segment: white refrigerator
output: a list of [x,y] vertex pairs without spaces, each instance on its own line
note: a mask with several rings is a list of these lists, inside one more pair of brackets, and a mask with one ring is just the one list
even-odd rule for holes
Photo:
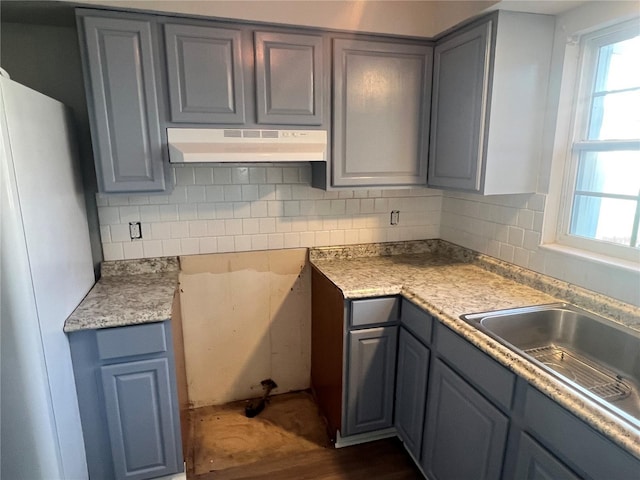
[[26,479],[87,479],[87,468],[68,340],[63,331],[63,323],[95,283],[86,213],[74,138],[67,108],[56,101],[0,75],[0,182],[1,186],[0,325],[0,476],[3,480]]

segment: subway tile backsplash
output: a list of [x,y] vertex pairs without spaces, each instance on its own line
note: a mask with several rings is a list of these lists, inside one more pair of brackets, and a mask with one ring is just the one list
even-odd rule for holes
[[553,277],[618,299],[636,305],[640,305],[640,290],[638,286],[637,273],[627,269],[622,269],[574,256],[570,256],[540,248],[546,194],[483,196],[463,193],[448,192],[443,195],[440,231],[441,238],[451,242]]
[[533,268],[540,240],[545,196],[540,194],[524,195],[482,196],[449,192],[444,195],[443,200],[441,222],[441,238],[466,247],[519,265],[526,268]]
[[[98,194],[97,199],[104,260],[287,248],[438,238],[442,203],[442,192],[424,188],[389,190],[348,190],[327,192],[310,187],[310,167],[307,163],[283,166],[173,166],[172,171],[176,186],[170,195],[107,196]],[[129,221],[142,223],[142,240],[129,239]],[[390,226],[390,210],[400,210],[399,225]]]

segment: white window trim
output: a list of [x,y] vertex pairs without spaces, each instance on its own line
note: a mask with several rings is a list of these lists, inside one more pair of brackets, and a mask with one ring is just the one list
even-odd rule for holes
[[561,24],[557,30],[555,40],[563,51],[560,68],[562,79],[559,85],[558,111],[549,184],[549,193],[546,206],[541,248],[552,250],[610,265],[640,271],[640,251],[632,248],[566,235],[571,209],[577,162],[577,154],[573,151],[574,139],[583,126],[577,122],[586,121],[584,113],[578,110],[580,106],[585,107],[585,102],[574,93],[591,95],[580,82],[586,82],[595,72],[586,72],[589,76],[582,74],[585,67],[580,63],[582,56],[580,39],[589,35],[596,42],[604,37],[612,38],[611,33],[633,25],[637,26],[640,19],[634,11],[632,20],[618,19],[611,19],[605,24],[590,23],[581,25],[572,31]]

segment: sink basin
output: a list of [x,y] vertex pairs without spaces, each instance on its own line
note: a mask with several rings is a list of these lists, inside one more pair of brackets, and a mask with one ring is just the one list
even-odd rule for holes
[[640,428],[640,333],[623,327],[606,319],[567,304],[545,305],[462,315],[462,319],[545,370],[549,373],[602,405],[613,413]]

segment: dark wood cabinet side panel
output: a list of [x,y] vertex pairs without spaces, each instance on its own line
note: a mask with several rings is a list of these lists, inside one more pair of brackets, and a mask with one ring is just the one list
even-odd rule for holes
[[326,417],[331,438],[335,440],[337,430],[341,429],[342,407],[342,393],[344,318],[344,299],[339,289],[335,286],[321,273],[316,268],[312,268],[312,333],[311,366],[311,382],[312,388],[322,414]]
[[189,429],[190,428],[188,411],[190,406],[186,374],[183,332],[182,327],[181,305],[180,292],[176,290],[173,300],[171,322],[173,337],[174,360],[175,366],[178,403],[180,418],[182,446],[185,457],[189,452],[189,448],[188,439],[190,438]]

